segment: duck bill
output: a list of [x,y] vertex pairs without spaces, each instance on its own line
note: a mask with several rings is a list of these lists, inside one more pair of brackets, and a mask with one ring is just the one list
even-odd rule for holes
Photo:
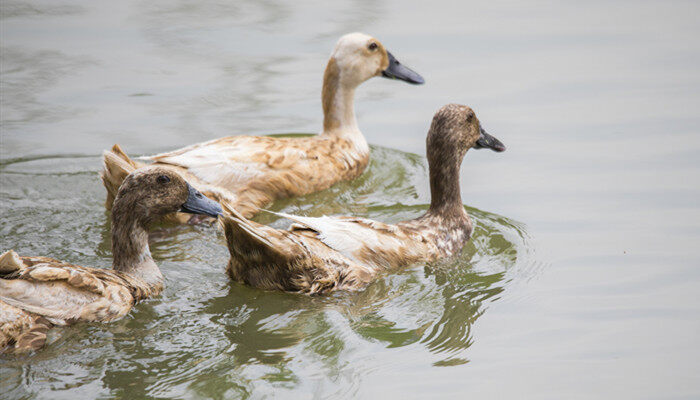
[[403,65],[388,51],[387,52],[389,63],[388,67],[382,72],[382,76],[388,78],[393,79],[397,79],[405,81],[412,84],[423,84],[425,79],[417,73],[409,68]]
[[480,129],[480,136],[475,145],[474,148],[478,149],[487,148],[497,152],[502,152],[506,150],[505,145],[500,141],[486,132],[481,126]]
[[207,215],[216,219],[222,213],[222,209],[219,203],[205,196],[190,185],[188,183],[187,186],[189,191],[187,200],[181,207],[180,211],[186,213]]

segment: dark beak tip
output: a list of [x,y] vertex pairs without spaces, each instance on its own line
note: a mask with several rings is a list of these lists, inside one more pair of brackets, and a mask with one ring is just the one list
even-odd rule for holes
[[209,211],[208,215],[211,217],[216,218],[217,218],[223,214],[223,210],[220,204],[218,203],[214,203],[216,204],[212,205],[212,209],[207,211]]
[[421,85],[425,83],[425,81],[423,77],[422,76],[418,76],[415,78],[410,83],[417,85]]
[[424,78],[419,74],[407,67],[401,64],[391,53],[387,51],[389,59],[389,64],[385,70],[380,74],[385,78],[401,80],[414,85],[424,84],[425,82]]
[[180,211],[188,213],[205,215],[213,218],[217,218],[224,213],[223,212],[221,205],[217,202],[205,196],[188,184],[189,195],[185,203],[181,206]]

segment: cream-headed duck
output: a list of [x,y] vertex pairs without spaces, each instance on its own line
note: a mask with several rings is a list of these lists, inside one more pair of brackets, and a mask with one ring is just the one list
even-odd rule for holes
[[[326,67],[322,86],[323,128],[319,135],[304,137],[231,136],[193,145],[177,150],[148,157],[154,164],[171,168],[179,172],[204,194],[236,210],[246,218],[251,218],[259,209],[277,199],[308,194],[328,188],[337,182],[356,178],[365,170],[369,160],[369,146],[358,128],[354,110],[354,90],[366,80],[378,76],[401,80],[414,84],[423,84],[423,78],[399,62],[379,40],[363,33],[352,33],[339,38]],[[107,191],[106,207],[110,209],[119,185],[127,174],[145,164],[130,159],[116,144],[111,150],[104,152],[104,165],[101,176]],[[189,216],[179,214],[168,219],[178,222],[191,221]]]

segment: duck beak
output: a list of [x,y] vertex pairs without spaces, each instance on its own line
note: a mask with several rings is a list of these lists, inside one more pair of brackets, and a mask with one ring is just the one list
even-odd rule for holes
[[425,82],[422,76],[407,67],[403,65],[387,50],[387,54],[389,59],[389,64],[387,68],[382,72],[382,76],[388,78],[393,79],[397,79],[405,81],[412,84],[422,84]]
[[480,136],[476,143],[474,147],[476,149],[488,148],[494,151],[498,152],[502,152],[506,150],[505,145],[500,141],[494,137],[489,134],[480,126]]
[[219,203],[205,196],[187,183],[188,191],[189,191],[187,200],[181,207],[180,211],[186,213],[207,215],[216,219],[222,213],[222,209]]

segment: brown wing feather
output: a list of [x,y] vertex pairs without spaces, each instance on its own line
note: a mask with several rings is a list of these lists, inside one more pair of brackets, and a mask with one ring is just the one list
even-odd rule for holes
[[372,278],[374,271],[358,264],[331,249],[316,238],[299,235],[293,232],[280,230],[246,220],[234,210],[228,209],[230,214],[221,218],[231,256],[227,270],[232,279],[255,287],[273,290],[295,291],[310,294],[329,292],[342,287],[349,290],[363,288]]
[[[243,136],[232,136],[194,145],[170,152],[149,157],[155,164],[174,169],[205,195],[237,210],[244,218],[251,218],[262,208],[281,198],[303,195],[326,189],[340,181],[354,179],[363,172],[369,162],[369,153],[365,150],[357,150],[345,139],[320,135],[311,137],[291,138]],[[121,171],[133,166],[143,167],[130,160],[116,144],[112,151],[104,153],[103,181],[108,190],[107,209],[111,208],[114,193],[125,176]],[[230,162],[229,169],[250,169],[254,172],[246,176],[216,175]],[[184,223],[203,219],[186,214],[178,213],[167,218],[174,222]],[[219,164],[204,155],[188,160],[188,155],[203,150],[223,159]],[[210,173],[204,173],[196,168],[196,162],[203,162],[208,166]]]
[[109,321],[120,318],[126,314],[137,300],[150,294],[146,286],[135,279],[111,270],[88,268],[60,262],[45,257],[23,257],[24,263],[30,265],[12,276],[0,279],[0,299],[14,306],[34,314],[47,317],[54,323],[63,324],[79,321]]
[[438,256],[439,250],[427,238],[432,230],[424,226],[421,230],[411,226],[388,224],[368,219],[353,217],[324,217],[316,218],[302,217],[285,214],[279,214],[296,222],[291,227],[292,232],[309,237],[316,237],[331,248],[363,264],[372,266],[376,268],[393,268],[410,264],[420,261],[428,261]]
[[46,340],[46,334],[52,325],[47,319],[12,306],[0,300],[0,352],[9,353],[19,353],[42,348]]

